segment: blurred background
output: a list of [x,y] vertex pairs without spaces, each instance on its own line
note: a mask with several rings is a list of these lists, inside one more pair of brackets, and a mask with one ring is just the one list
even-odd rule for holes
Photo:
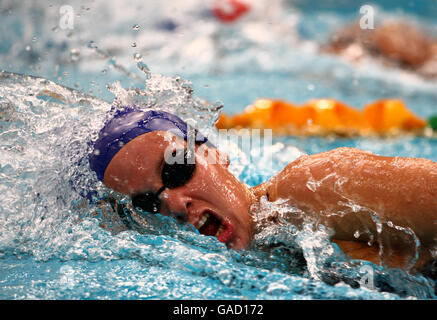
[[[431,57],[431,45],[437,37],[437,6],[434,0],[412,1],[347,1],[262,0],[110,1],[40,1],[22,2],[2,0],[0,4],[0,69],[43,77],[110,101],[114,97],[106,88],[106,84],[118,80],[125,86],[143,86],[144,76],[137,65],[141,60],[152,72],[167,75],[179,75],[193,82],[196,94],[212,102],[219,100],[223,102],[225,113],[236,113],[259,97],[280,98],[301,104],[311,98],[331,97],[359,107],[371,100],[383,97],[395,97],[405,99],[409,107],[425,118],[435,112],[436,64]],[[362,39],[380,26],[394,21],[406,24],[397,28],[388,28],[375,40]],[[360,20],[373,23],[374,30],[353,30]],[[398,52],[403,41],[413,47],[412,52]],[[369,12],[360,7],[370,4],[372,17],[365,17]],[[398,38],[385,48],[384,43],[394,35]],[[414,33],[405,39],[402,35]]]

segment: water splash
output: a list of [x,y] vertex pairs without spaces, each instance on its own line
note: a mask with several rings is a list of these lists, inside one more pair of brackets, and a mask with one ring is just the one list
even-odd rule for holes
[[119,82],[113,83],[107,87],[116,97],[113,104],[120,107],[130,105],[134,105],[141,109],[145,110],[153,108],[170,112],[180,117],[186,121],[191,119],[206,136],[215,136],[215,124],[219,116],[219,112],[223,105],[216,103],[212,105],[203,99],[194,96],[194,91],[191,82],[178,76],[169,77],[154,73],[151,73],[147,65],[138,58],[138,68],[145,74],[145,88],[124,89]]
[[[329,243],[326,231],[308,228],[301,233],[285,219],[291,209],[283,204],[273,204],[263,201],[259,217],[279,211],[278,225],[268,225],[257,234],[252,250],[239,252],[228,249],[214,238],[202,236],[190,225],[179,225],[175,220],[168,217],[149,215],[136,218],[141,222],[142,232],[124,230],[121,223],[103,207],[85,203],[82,196],[87,190],[95,189],[102,197],[110,192],[97,181],[82,157],[89,152],[89,142],[94,140],[111,107],[109,103],[43,79],[6,73],[0,76],[1,116],[0,145],[2,149],[0,160],[0,186],[2,194],[0,217],[0,268],[10,268],[0,277],[9,284],[1,293],[2,297],[87,298],[107,297],[118,298],[128,296],[132,298],[265,298],[385,298],[395,299],[399,296],[431,297],[431,286],[423,279],[402,274],[403,279],[407,279],[410,287],[405,289],[405,283],[395,283],[391,272],[374,266],[392,289],[393,294],[379,293],[380,289],[352,289],[350,285],[359,276],[358,267],[342,258],[338,248]],[[164,100],[182,114],[188,115],[187,102],[193,103],[192,93],[187,93],[185,81],[153,74],[144,93],[148,99]],[[35,280],[33,285],[4,279],[5,275],[23,272],[30,274]],[[129,91],[118,87],[117,98],[120,103],[129,102],[133,97]],[[285,159],[283,153],[276,153],[274,157],[278,166],[292,159]],[[253,184],[254,175],[240,175],[246,183]],[[206,123],[215,117],[206,113],[201,120]],[[336,279],[337,284],[334,288],[327,283]],[[38,270],[34,270],[35,260],[40,261]],[[273,148],[286,148],[283,144]],[[295,210],[296,215],[303,214]]]
[[[265,197],[261,199],[259,208],[255,209],[256,232],[253,246],[259,250],[271,252],[280,252],[283,264],[288,264],[289,270],[295,274],[299,274],[310,279],[314,279],[331,285],[346,284],[352,288],[363,288],[376,292],[384,292],[395,293],[403,297],[435,298],[433,281],[420,275],[411,275],[407,271],[398,269],[389,269],[364,261],[351,259],[344,254],[336,244],[330,241],[333,231],[315,222],[313,218],[304,212],[290,205],[288,201],[281,199],[275,202],[269,202]],[[364,276],[363,271],[371,271],[373,287],[368,287],[362,280]]]

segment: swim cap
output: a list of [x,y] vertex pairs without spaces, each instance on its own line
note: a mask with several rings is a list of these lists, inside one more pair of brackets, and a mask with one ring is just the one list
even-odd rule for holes
[[[156,110],[149,110],[147,111],[139,110],[134,107],[127,107],[118,110],[114,117],[107,121],[94,144],[93,151],[89,156],[90,168],[95,171],[99,180],[103,181],[104,174],[107,167],[114,156],[123,146],[140,135],[154,131],[169,131],[178,136],[186,140],[188,136],[188,124],[178,117],[168,112]],[[207,138],[196,131],[196,142],[208,142]]]

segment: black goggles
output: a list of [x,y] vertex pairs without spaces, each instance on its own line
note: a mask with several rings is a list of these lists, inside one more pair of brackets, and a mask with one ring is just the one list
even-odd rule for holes
[[135,195],[132,198],[132,204],[134,208],[155,214],[160,212],[161,206],[161,202],[159,195],[165,190],[179,187],[185,185],[193,176],[196,166],[194,160],[194,149],[190,152],[186,149],[172,151],[172,156],[176,159],[182,159],[179,157],[183,156],[183,161],[176,161],[172,164],[165,162],[161,174],[163,185],[158,191],[157,193],[147,192]]

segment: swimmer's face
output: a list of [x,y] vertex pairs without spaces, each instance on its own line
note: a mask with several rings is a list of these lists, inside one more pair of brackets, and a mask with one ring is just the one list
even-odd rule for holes
[[[202,234],[215,236],[229,247],[236,249],[246,248],[251,239],[253,231],[253,221],[249,213],[249,209],[253,196],[249,189],[227,170],[228,162],[210,160],[212,155],[219,157],[216,149],[204,144],[196,147],[195,169],[192,177],[182,186],[164,190],[159,197],[161,201],[160,214],[173,216],[182,222],[188,222],[194,225]],[[154,131],[137,137],[124,146],[113,158],[105,171],[104,180],[105,185],[121,193],[132,196],[148,192],[156,193],[163,185],[161,177],[162,170],[165,163],[164,154],[170,154],[175,150],[180,150],[186,148],[186,141],[168,132],[160,131]],[[205,149],[210,156],[204,155]]]

